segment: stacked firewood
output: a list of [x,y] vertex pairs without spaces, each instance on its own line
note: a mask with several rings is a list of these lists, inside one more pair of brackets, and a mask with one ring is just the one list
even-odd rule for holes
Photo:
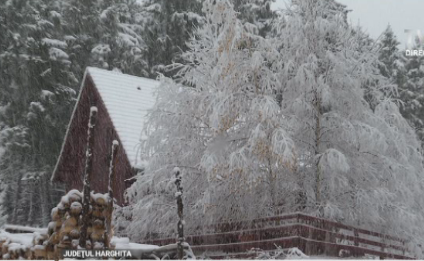
[[26,246],[22,244],[16,242],[12,242],[7,240],[2,240],[0,241],[1,253],[1,257],[0,259],[8,259],[15,260],[24,259],[28,259],[31,257],[31,253],[30,249]]
[[[83,194],[77,190],[70,190],[61,200],[57,207],[53,208],[51,214],[52,222],[49,223],[48,230],[48,234],[45,240],[39,239],[34,245],[33,250],[33,254],[36,259],[57,259],[63,249],[77,249],[79,245],[80,235],[82,224],[82,204]],[[88,223],[86,249],[104,249],[107,235],[105,229],[105,222],[108,199],[107,194],[97,194],[91,193],[91,198]]]

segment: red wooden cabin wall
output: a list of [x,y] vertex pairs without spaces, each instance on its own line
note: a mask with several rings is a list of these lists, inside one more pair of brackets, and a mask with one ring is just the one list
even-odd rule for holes
[[[60,160],[56,170],[54,182],[63,182],[66,186],[67,190],[75,189],[82,190],[83,186],[83,176],[85,164],[85,157],[87,138],[88,123],[91,106],[97,106],[98,109],[97,122],[95,130],[93,161],[93,171],[91,183],[91,188],[97,193],[106,193],[108,186],[108,177],[111,146],[114,139],[120,141],[109,115],[99,93],[95,87],[91,78],[88,74],[85,80],[84,86],[81,91],[80,97],[70,125]],[[118,159],[114,184],[115,197],[119,205],[125,204],[124,195],[126,187],[125,180],[131,178],[134,174],[124,150],[121,144],[117,155]]]

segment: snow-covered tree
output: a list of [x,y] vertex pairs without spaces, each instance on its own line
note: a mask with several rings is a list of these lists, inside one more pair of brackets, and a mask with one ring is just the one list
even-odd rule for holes
[[[419,224],[423,222],[422,199],[420,192],[423,188],[423,173],[422,158],[414,131],[400,114],[397,106],[390,100],[390,96],[396,97],[396,87],[380,74],[377,48],[363,44],[363,35],[356,29],[351,28],[346,21],[346,13],[343,6],[332,0],[317,1],[309,0],[293,1],[277,28],[278,34],[274,42],[280,54],[274,68],[282,85],[282,95],[281,108],[291,129],[288,131],[295,143],[295,150],[299,160],[298,181],[291,186],[298,191],[299,198],[296,202],[302,202],[304,211],[330,218],[383,231],[418,237],[422,235]],[[364,85],[371,89],[378,100],[373,110],[364,98]]]
[[9,195],[5,197],[4,205],[8,210],[10,222],[33,224],[43,217],[42,223],[47,225],[49,209],[52,205],[50,185],[47,180],[60,148],[60,144],[68,120],[62,114],[69,114],[76,94],[73,87],[77,82],[70,68],[69,56],[66,52],[67,44],[60,36],[61,24],[58,20],[56,5],[39,0],[40,1],[9,1],[0,8],[9,14],[3,18],[7,21],[5,31],[6,38],[4,49],[1,48],[0,69],[5,76],[0,79],[1,90],[6,94],[1,99],[0,108],[0,120],[1,124],[0,143],[6,150],[0,164],[0,173],[2,181],[7,185],[6,191]]
[[[424,90],[423,92],[424,83],[421,78],[424,77],[424,60],[420,57],[409,57],[404,55],[398,48],[399,43],[390,26],[383,32],[382,38],[379,43],[379,48],[380,72],[394,84],[398,86],[398,97],[400,100],[400,113],[407,119],[409,124],[414,128],[422,144],[423,144],[424,140]],[[415,48],[418,49],[422,48],[418,43]]]
[[258,31],[257,33],[264,37],[271,31],[273,21],[276,17],[276,12],[270,8],[272,4],[276,0],[232,0],[231,2],[233,3],[235,11],[239,12],[238,18],[244,22],[246,22],[256,26]]
[[39,0],[27,1],[11,0],[0,2],[0,70],[1,74],[0,81],[0,146],[6,150],[0,164],[0,179],[5,186],[6,195],[3,205],[9,215],[9,222],[29,224],[46,224],[51,207],[57,203],[56,193],[48,181],[59,152],[84,70],[88,65],[120,70],[135,75],[148,76],[144,54],[144,43],[141,37],[143,28],[140,21],[140,6],[133,1],[55,0]]
[[[402,103],[400,107],[402,115],[407,119],[409,123],[415,130],[420,140],[423,147],[424,147],[424,61],[423,57],[415,56],[404,56],[404,61],[406,74],[403,81],[399,83],[399,97]],[[423,49],[422,45],[417,44],[413,49]]]
[[91,65],[108,69],[116,69],[132,75],[149,76],[147,65],[145,58],[146,54],[146,46],[143,38],[143,27],[141,21],[141,6],[132,0],[120,1],[104,1],[101,6],[100,21],[99,27],[100,33],[100,37],[99,41],[93,48],[91,52]]
[[150,77],[157,77],[158,73],[164,73],[167,75],[174,75],[180,66],[174,66],[167,68],[165,67],[175,62],[181,62],[180,55],[188,49],[186,43],[190,38],[196,27],[202,24],[203,18],[201,15],[202,1],[196,0],[175,0],[171,1],[165,0],[147,0],[142,2],[142,7],[143,11],[139,13],[139,23],[144,27],[143,38],[147,46],[147,60]]
[[[203,9],[207,20],[189,44],[190,50],[182,56],[188,64],[177,75],[180,86],[169,79],[163,78],[155,108],[151,112],[147,130],[150,138],[144,143],[149,161],[146,171],[129,191],[133,209],[128,231],[133,237],[144,237],[157,233],[172,231],[176,220],[172,168],[176,166],[182,170],[187,210],[187,229],[194,229],[206,224],[229,219],[244,219],[284,212],[301,211],[381,231],[396,233],[414,239],[420,239],[420,224],[424,221],[422,210],[423,200],[418,194],[424,188],[422,158],[414,131],[400,114],[397,106],[390,98],[396,94],[396,86],[390,83],[379,71],[378,45],[372,45],[361,31],[347,24],[345,7],[332,0],[319,1],[294,1],[275,28],[277,35],[269,41],[252,33],[251,27],[241,23],[227,1],[205,1]],[[365,98],[365,92],[374,97],[373,107]]]
[[391,80],[396,80],[396,77],[401,76],[399,71],[403,69],[402,56],[400,51],[398,47],[400,43],[394,34],[390,25],[386,29],[383,33],[379,42],[379,60],[381,61],[380,68],[381,74]]
[[[7,187],[1,176],[0,177],[0,227],[2,227],[7,221],[8,216],[6,211],[8,210],[4,207],[5,205],[5,201],[6,191]],[[0,149],[0,161],[3,154],[3,150],[1,146]]]
[[87,66],[93,66],[113,70],[118,70],[130,74],[140,76],[149,76],[148,70],[147,57],[144,30],[144,16],[143,9],[137,1],[131,0],[117,1],[119,0],[107,0],[103,1],[97,0],[71,0],[61,2],[60,9],[61,19],[66,23],[63,27],[63,34],[69,47],[68,52],[71,62],[72,70],[80,80]]
[[146,151],[150,152],[148,165],[145,174],[141,176],[129,191],[133,204],[133,220],[128,227],[128,232],[135,238],[147,236],[151,233],[157,233],[163,231],[172,232],[176,218],[176,210],[170,206],[175,205],[174,188],[172,173],[173,167],[179,167],[182,172],[187,230],[193,229],[204,224],[232,218],[239,219],[252,218],[274,213],[274,207],[284,201],[285,184],[282,179],[284,173],[292,172],[296,159],[292,140],[286,134],[285,118],[282,114],[276,97],[281,84],[270,69],[269,62],[275,54],[265,39],[250,32],[251,26],[246,27],[237,19],[237,15],[228,1],[221,0],[215,1],[209,0],[204,2],[203,11],[206,15],[206,22],[189,44],[190,50],[182,56],[186,63],[177,76],[179,81],[186,86],[180,85],[164,77],[159,91],[157,103],[151,113],[148,123],[149,138],[145,144]]
[[91,59],[91,53],[94,47],[99,43],[101,36],[101,23],[100,16],[102,11],[98,0],[68,0],[64,1],[60,1],[60,10],[59,14],[63,23],[63,33],[69,48],[69,56],[71,63],[71,69],[76,75],[78,80],[81,79],[86,67],[90,65]]

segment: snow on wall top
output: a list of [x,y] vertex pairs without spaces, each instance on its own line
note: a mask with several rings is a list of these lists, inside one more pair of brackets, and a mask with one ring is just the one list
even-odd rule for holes
[[155,102],[154,91],[160,83],[151,79],[133,76],[117,72],[100,69],[98,68],[88,67],[86,73],[89,74],[105,105],[113,124],[120,139],[129,161],[132,167],[136,167],[141,165],[139,149],[140,142],[143,137],[142,134],[143,126],[148,110],[152,108]]

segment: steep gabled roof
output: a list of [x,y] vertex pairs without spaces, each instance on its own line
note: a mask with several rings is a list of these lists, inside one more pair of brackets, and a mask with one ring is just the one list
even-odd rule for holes
[[[142,132],[148,110],[153,107],[155,100],[154,94],[155,90],[159,84],[159,82],[151,79],[134,76],[92,67],[88,67],[83,78],[80,94],[85,86],[89,75],[102,100],[106,108],[129,161],[132,167],[139,167],[141,163],[139,157],[139,146],[142,136]],[[61,153],[58,159],[56,167],[53,173],[52,180],[54,180],[64,147],[69,134],[69,127],[66,133]],[[80,95],[75,106],[78,106],[81,95]],[[74,116],[77,107],[75,107],[71,120]]]
[[87,67],[87,72],[91,77],[104,103],[115,128],[124,148],[130,164],[135,167],[140,163],[138,149],[145,120],[148,110],[152,108],[155,102],[154,92],[160,82],[151,79],[138,77],[111,71],[91,67]]

